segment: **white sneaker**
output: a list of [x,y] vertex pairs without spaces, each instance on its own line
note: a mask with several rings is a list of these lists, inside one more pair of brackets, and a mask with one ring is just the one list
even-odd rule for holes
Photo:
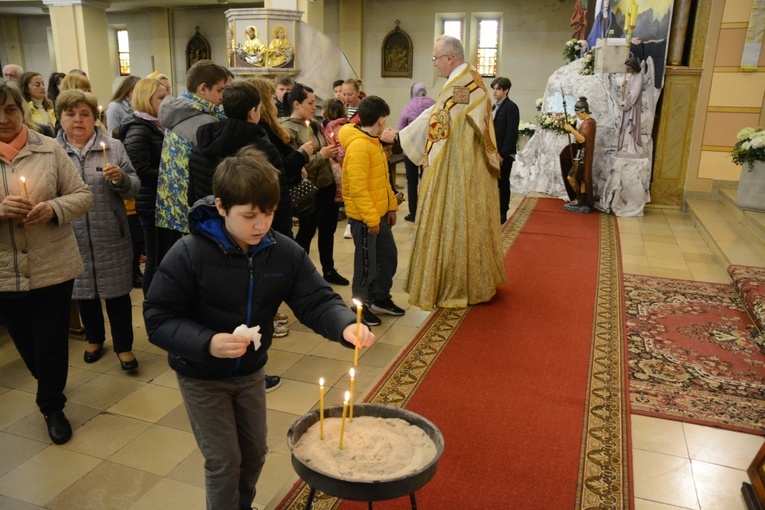
[[274,322],[274,331],[272,337],[275,338],[279,338],[287,336],[289,334],[289,330],[287,326],[278,324],[279,323]]
[[279,312],[277,312],[274,318],[274,324],[281,325],[282,325],[286,324],[289,320],[288,316]]
[[347,224],[346,228],[345,229],[343,237],[346,239],[351,239],[352,237],[350,224]]

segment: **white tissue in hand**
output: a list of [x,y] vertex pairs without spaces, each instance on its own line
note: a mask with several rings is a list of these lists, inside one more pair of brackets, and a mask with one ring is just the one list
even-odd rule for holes
[[250,338],[254,345],[254,349],[257,350],[261,347],[261,341],[260,326],[256,326],[249,328],[246,325],[242,324],[235,329],[233,333],[235,335],[242,336]]

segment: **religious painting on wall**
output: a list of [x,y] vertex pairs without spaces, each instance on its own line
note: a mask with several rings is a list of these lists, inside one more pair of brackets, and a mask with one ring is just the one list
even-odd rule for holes
[[663,88],[665,65],[667,55],[674,0],[588,0],[587,5],[587,22],[589,26],[587,40],[590,47],[594,47],[594,43],[598,38],[613,37],[625,37],[627,18],[632,9],[637,13],[635,27],[631,34],[630,49],[630,56],[635,56],[641,63],[649,57],[653,58],[655,73],[655,88]]
[[296,52],[292,41],[295,35],[295,23],[291,20],[273,19],[262,17],[255,19],[249,19],[237,18],[229,20],[228,29],[228,55],[229,67],[236,68],[268,69],[273,68],[294,68]]
[[413,56],[413,48],[411,39],[408,34],[399,28],[400,20],[395,20],[396,28],[388,33],[384,38],[381,51],[381,77],[399,77],[412,78]]
[[195,26],[195,33],[187,44],[186,51],[186,58],[187,70],[197,62],[201,60],[207,60],[211,59],[211,52],[210,45],[206,38],[199,33],[199,27]]

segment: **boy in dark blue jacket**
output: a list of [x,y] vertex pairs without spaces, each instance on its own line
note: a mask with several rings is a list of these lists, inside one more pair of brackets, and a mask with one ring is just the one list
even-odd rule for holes
[[[273,317],[282,302],[286,302],[302,322],[324,337],[350,347],[355,344],[356,316],[324,280],[300,246],[285,236],[270,229],[279,196],[278,172],[258,149],[246,147],[235,156],[227,158],[219,165],[213,180],[214,196],[197,203],[189,213],[191,235],[184,237],[174,245],[160,265],[144,302],[144,317],[151,342],[168,351],[169,364],[175,371],[194,434],[205,460],[207,509],[250,509],[266,454],[266,405],[264,371],[273,331]],[[260,326],[260,340],[231,332],[241,325],[251,328]],[[362,327],[358,346],[370,346],[375,337],[367,327]]]

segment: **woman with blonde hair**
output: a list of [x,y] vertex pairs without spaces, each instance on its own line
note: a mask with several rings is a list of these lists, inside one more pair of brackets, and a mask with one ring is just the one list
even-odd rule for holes
[[140,189],[136,199],[135,207],[143,234],[146,261],[142,278],[142,287],[145,297],[156,270],[157,252],[157,232],[155,222],[155,209],[158,174],[165,128],[157,119],[160,102],[169,93],[159,80],[147,78],[137,81],[133,93],[133,114],[120,125],[119,137],[123,142],[128,155],[141,181]]
[[[266,124],[269,137],[274,144],[274,137],[285,144],[290,144],[290,136],[278,120],[278,112],[275,97],[276,90],[272,82],[259,78],[246,78],[246,80],[257,88],[260,94],[261,98],[270,98],[270,100],[264,99],[261,105],[261,125]],[[292,152],[291,146],[287,145]]]
[[88,78],[82,75],[75,73],[70,73],[65,76],[62,80],[59,88],[60,92],[67,90],[76,89],[81,90],[87,92],[91,92],[91,86],[90,82]]
[[147,76],[147,78],[158,80],[161,84],[165,86],[168,95],[172,95],[172,89],[169,78],[165,74],[155,71]]
[[361,80],[350,78],[343,83],[342,89],[345,100],[345,104],[347,112],[347,123],[359,123],[359,118],[357,112],[360,101],[367,95],[361,91]]

